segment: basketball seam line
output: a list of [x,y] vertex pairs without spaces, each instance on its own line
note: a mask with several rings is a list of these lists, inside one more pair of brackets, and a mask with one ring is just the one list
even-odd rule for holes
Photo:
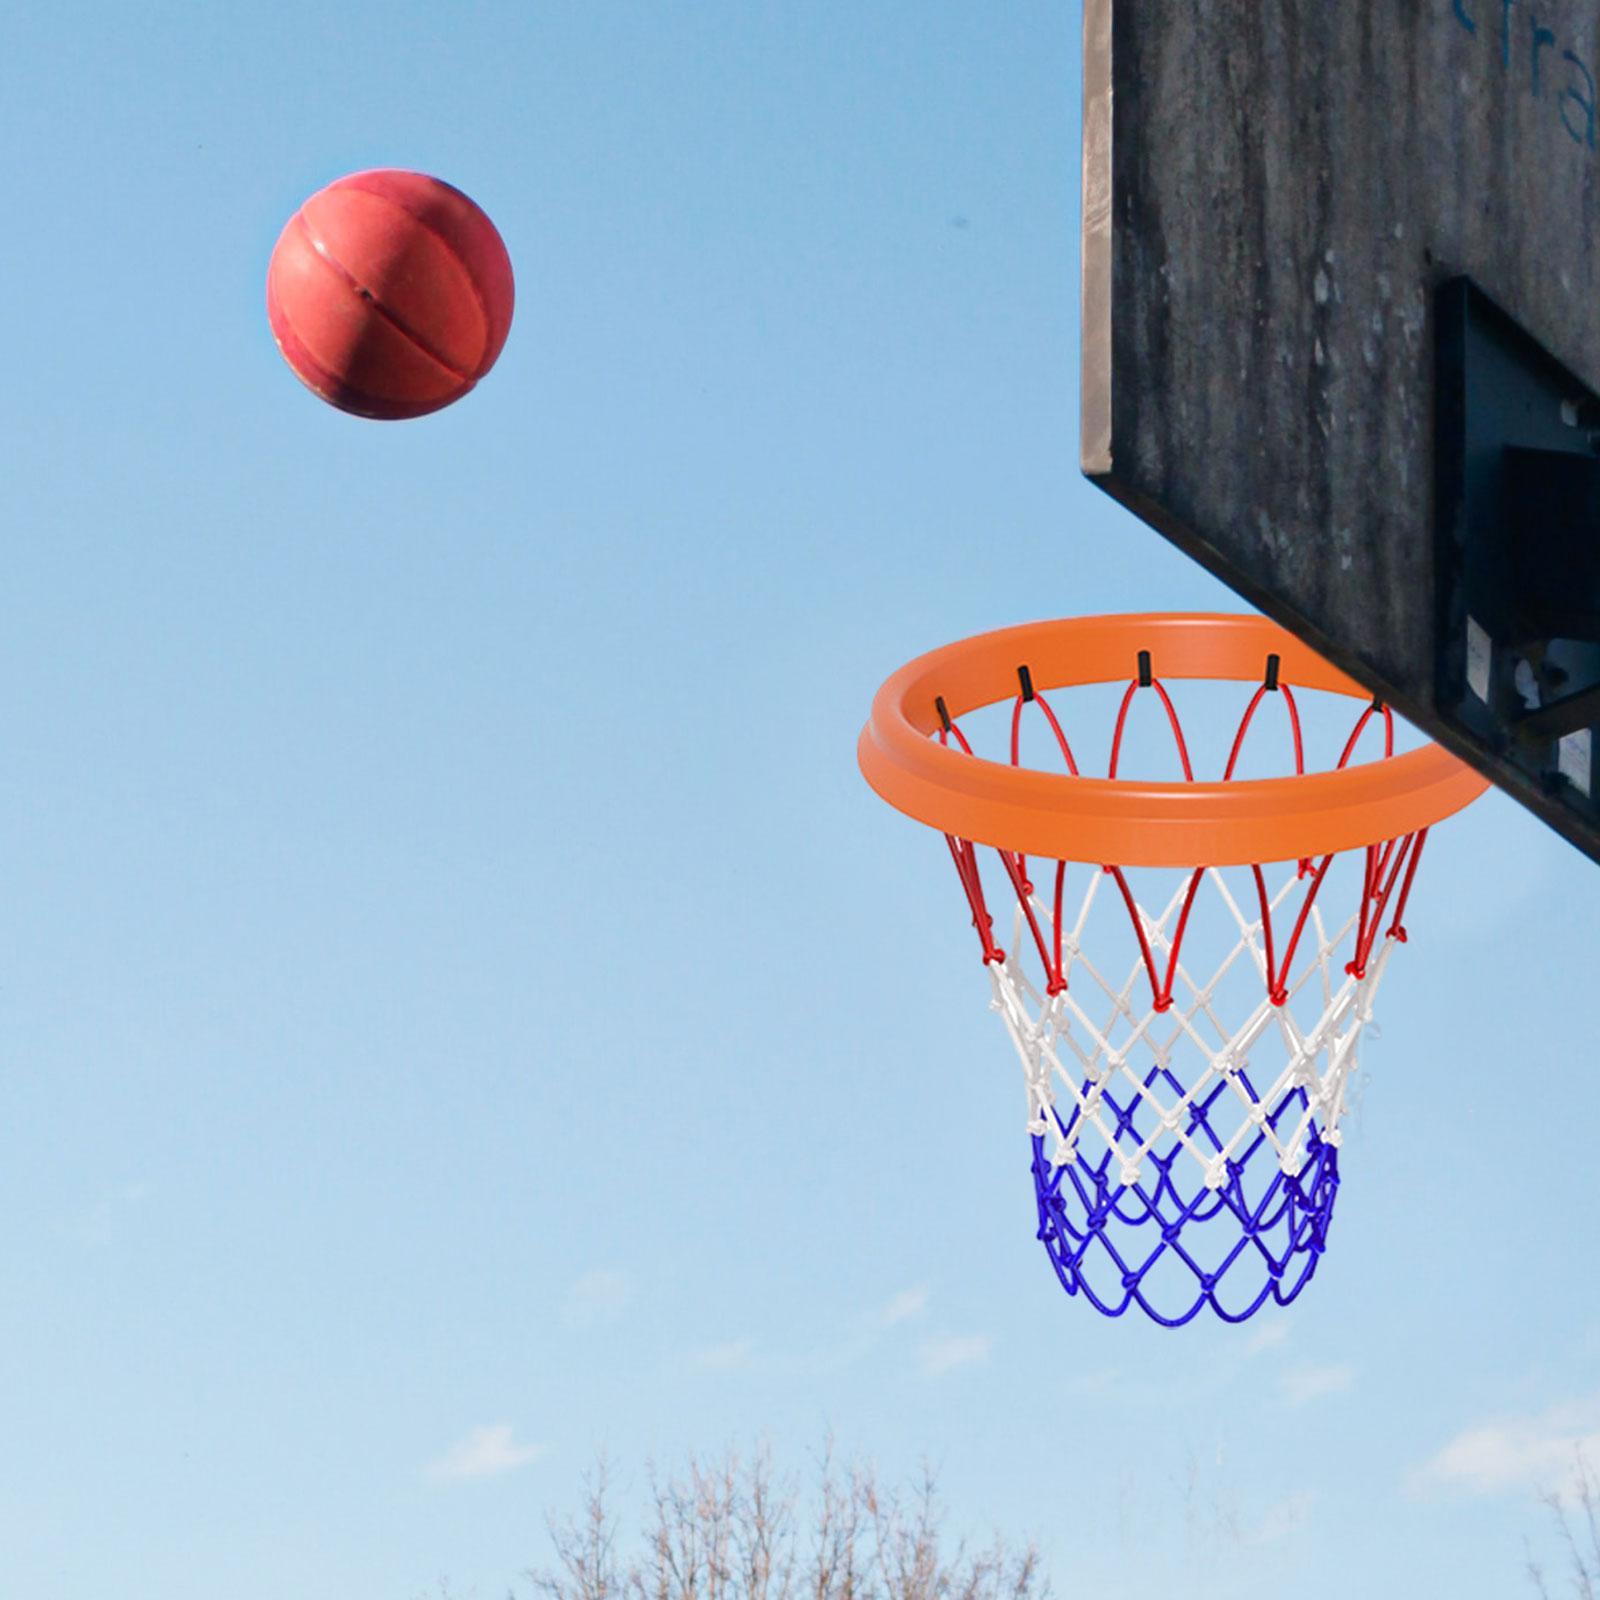
[[[296,219],[315,253],[329,264],[357,293],[361,294],[372,310],[439,367],[470,388],[477,382],[477,375],[448,360],[429,342],[377,298],[364,290],[358,279],[313,233],[303,215],[297,214]],[[473,293],[482,313],[483,308],[481,299],[474,284]],[[489,323],[485,317],[485,333],[489,333]],[[446,242],[434,230],[427,229]],[[466,275],[470,284],[470,273]]]
[[[455,243],[437,228],[403,205],[392,196],[353,182],[351,188],[393,207],[404,214],[419,228],[436,238],[452,256],[460,260]],[[464,274],[483,318],[486,336],[485,349],[488,350],[495,327],[495,321],[476,277],[464,268]],[[458,195],[470,205],[475,205],[467,195],[442,180],[436,180]],[[483,213],[483,218],[498,241],[498,234],[488,216]],[[501,251],[505,249],[503,240],[499,240]]]

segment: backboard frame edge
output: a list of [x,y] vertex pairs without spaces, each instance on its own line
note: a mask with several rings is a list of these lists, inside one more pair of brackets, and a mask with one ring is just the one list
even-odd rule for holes
[[1082,472],[1095,479],[1112,471],[1112,455],[1112,168],[1114,127],[1113,52],[1114,0],[1084,0],[1082,112],[1080,407],[1080,460]]

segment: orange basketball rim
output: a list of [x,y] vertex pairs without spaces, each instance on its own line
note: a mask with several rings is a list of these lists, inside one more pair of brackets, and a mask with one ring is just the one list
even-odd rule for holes
[[1436,744],[1330,770],[1269,779],[1159,782],[1036,771],[982,759],[948,742],[955,720],[985,706],[1060,689],[1118,682],[1160,691],[1160,680],[1202,679],[1259,683],[1258,697],[1282,683],[1371,701],[1368,692],[1265,617],[1223,614],[1144,614],[1049,621],[1000,630],[933,651],[901,668],[880,688],[857,747],[861,771],[876,792],[897,809],[954,837],[1018,853],[1084,862],[1160,867],[1227,866],[1294,860],[1333,854],[1416,833],[1463,808],[1484,791],[1488,781]]

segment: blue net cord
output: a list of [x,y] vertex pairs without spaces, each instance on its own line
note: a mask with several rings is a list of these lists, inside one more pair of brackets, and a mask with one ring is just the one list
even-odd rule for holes
[[[1184,1183],[1185,1152],[1180,1144],[1150,1158],[1154,1179],[1125,1185],[1113,1171],[1110,1149],[1098,1162],[1056,1166],[1046,1151],[1044,1135],[1034,1135],[1032,1170],[1041,1239],[1063,1288],[1113,1318],[1135,1305],[1160,1325],[1180,1328],[1208,1307],[1226,1322],[1243,1322],[1270,1300],[1283,1307],[1293,1301],[1313,1276],[1326,1243],[1338,1186],[1337,1150],[1314,1129],[1307,1140],[1308,1159],[1297,1175],[1284,1174],[1263,1134],[1226,1163],[1226,1182],[1214,1191],[1197,1178]],[[1275,1129],[1291,1110],[1296,1118],[1308,1108],[1305,1091],[1295,1090],[1267,1117]],[[1159,1278],[1164,1291],[1159,1304],[1146,1287]],[[1138,1108],[1136,1101],[1116,1111],[1130,1122]],[[1205,1130],[1205,1106],[1196,1106],[1195,1124]]]

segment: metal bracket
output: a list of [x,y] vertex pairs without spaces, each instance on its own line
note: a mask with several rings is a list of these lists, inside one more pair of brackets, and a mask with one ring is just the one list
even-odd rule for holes
[[1470,739],[1519,769],[1533,784],[1592,822],[1600,817],[1600,773],[1593,762],[1600,728],[1600,399],[1468,279],[1456,278],[1440,287],[1436,304],[1437,361],[1436,554],[1439,653],[1436,663],[1436,703],[1441,714]]

